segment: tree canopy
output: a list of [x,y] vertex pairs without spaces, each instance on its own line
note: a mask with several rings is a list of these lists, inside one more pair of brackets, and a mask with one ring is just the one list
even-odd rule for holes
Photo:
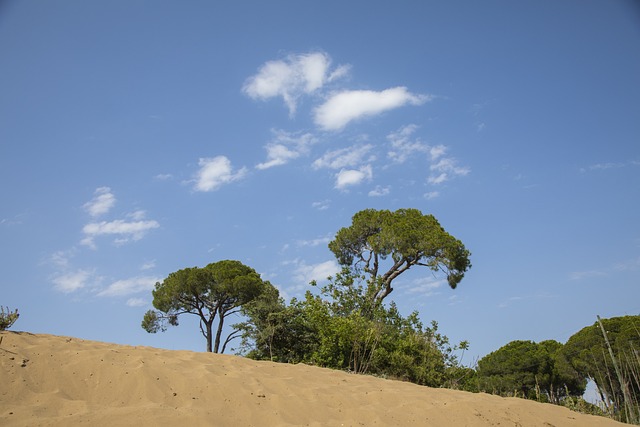
[[[603,402],[607,405],[612,413],[623,413],[621,419],[627,421],[640,420],[640,316],[624,316],[607,319],[602,319],[602,328],[597,322],[590,326],[584,328],[569,338],[563,349],[565,356],[573,368],[583,377],[592,379],[596,384]],[[606,334],[606,340],[603,332],[603,327]]]
[[[262,280],[256,271],[238,261],[226,260],[210,264],[203,268],[194,267],[182,269],[172,273],[162,282],[156,283],[153,293],[153,305],[157,310],[150,310],[143,316],[142,327],[149,333],[165,331],[168,325],[178,326],[178,315],[191,314],[200,317],[200,329],[207,342],[207,351],[219,353],[225,317],[238,312],[240,308],[271,288],[271,284]],[[223,353],[227,343],[236,336],[236,331],[227,338],[222,349]],[[214,320],[218,319],[217,327],[214,334]]]
[[586,386],[586,380],[581,376],[567,363],[562,354],[563,344],[552,340],[548,340],[538,343],[531,341],[513,341],[486,356],[478,361],[477,372],[477,381],[479,390],[501,395],[519,395],[526,398],[546,401],[558,404],[561,398],[567,396],[580,396],[584,393]]
[[[444,273],[451,288],[455,288],[463,278],[465,273],[471,266],[470,253],[460,241],[445,231],[433,215],[423,215],[418,209],[400,209],[396,211],[366,209],[353,215],[351,226],[340,229],[333,240],[329,244],[329,248],[342,266],[351,267],[355,273],[366,273],[369,291],[373,300],[379,303],[393,291],[392,284],[393,280],[413,266],[421,266]],[[388,258],[386,272],[383,265]]]

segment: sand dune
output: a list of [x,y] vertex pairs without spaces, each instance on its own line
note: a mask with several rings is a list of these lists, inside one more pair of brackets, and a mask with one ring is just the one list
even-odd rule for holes
[[18,332],[2,332],[0,347],[0,426],[270,426],[488,426],[613,426],[621,424],[604,418],[579,414],[560,407],[517,399],[431,388],[304,365],[289,365],[255,361],[233,356],[115,345],[66,337]]

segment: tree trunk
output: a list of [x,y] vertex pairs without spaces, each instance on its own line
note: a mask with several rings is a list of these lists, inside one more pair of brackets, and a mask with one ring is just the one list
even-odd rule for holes
[[206,329],[207,352],[212,352],[212,321],[207,321],[206,323],[205,321]]
[[219,321],[216,334],[214,346],[214,353],[218,353],[220,344],[224,321],[224,313],[220,312]]

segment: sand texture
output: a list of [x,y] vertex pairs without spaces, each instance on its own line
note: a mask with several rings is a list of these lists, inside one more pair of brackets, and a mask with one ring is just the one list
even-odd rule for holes
[[5,426],[366,426],[509,426],[579,427],[624,425],[604,418],[574,413],[565,408],[518,399],[424,387],[408,383],[352,374],[300,364],[292,365],[253,361],[242,357],[119,345],[83,340],[76,338],[8,331],[0,333],[0,425]]

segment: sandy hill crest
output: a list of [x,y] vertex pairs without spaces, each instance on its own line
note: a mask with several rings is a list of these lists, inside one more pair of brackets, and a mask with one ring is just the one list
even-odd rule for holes
[[124,346],[65,337],[21,332],[1,332],[0,337],[0,426],[11,426],[225,426],[510,426],[579,427],[624,425],[604,418],[574,413],[565,408],[518,399],[431,388],[304,365],[290,365],[255,361],[235,356]]

